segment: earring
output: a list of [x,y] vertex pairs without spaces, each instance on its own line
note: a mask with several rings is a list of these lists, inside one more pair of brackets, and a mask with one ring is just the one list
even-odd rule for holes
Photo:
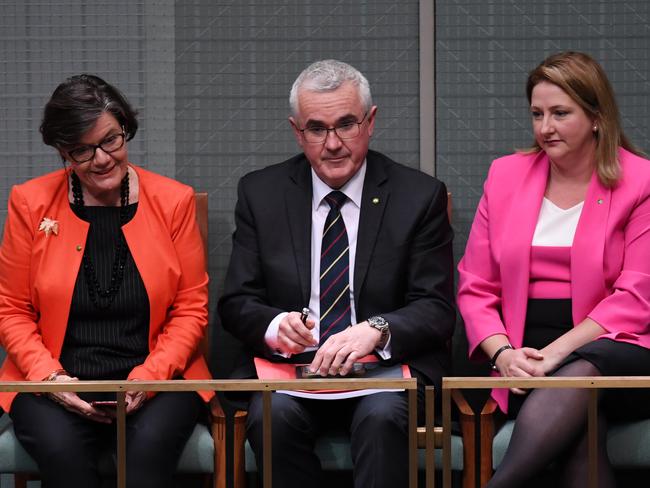
[[593,132],[597,132],[598,130],[597,124],[596,126],[595,124],[592,128]]

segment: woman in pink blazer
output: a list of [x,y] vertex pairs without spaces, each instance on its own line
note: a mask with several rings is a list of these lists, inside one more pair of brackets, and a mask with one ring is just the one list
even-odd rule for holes
[[[41,131],[45,143],[56,148],[68,167],[13,187],[0,254],[0,341],[9,355],[0,372],[0,380],[69,381],[88,379],[162,380],[175,378],[210,379],[208,368],[198,348],[207,324],[207,277],[201,240],[195,219],[194,191],[189,187],[130,164],[126,144],[138,130],[134,111],[118,90],[95,76],[79,75],[66,80],[56,90],[46,106]],[[46,395],[2,393],[0,406],[11,415],[17,437],[37,463],[44,483],[51,487],[100,487],[97,464],[99,450],[114,441],[113,412],[99,402],[111,399],[87,394],[59,393]],[[212,394],[208,392],[168,392],[151,395],[136,391],[127,393],[127,483],[134,487],[169,487],[181,451]]]
[[[586,54],[567,52],[550,56],[528,75],[527,89],[536,144],[529,150],[495,160],[490,169],[459,270],[458,304],[465,323],[471,358],[489,359],[496,376],[531,376],[650,375],[650,161],[639,156],[622,132],[613,92],[602,68]],[[503,412],[517,420],[507,454],[488,486],[493,487],[520,486],[554,460],[569,487],[587,478],[586,407],[589,393],[585,390],[540,389],[529,392],[500,390],[491,393]],[[650,400],[647,393],[639,390],[604,394],[600,430],[600,487],[614,486],[613,473],[606,454],[606,420],[611,417],[646,415]]]

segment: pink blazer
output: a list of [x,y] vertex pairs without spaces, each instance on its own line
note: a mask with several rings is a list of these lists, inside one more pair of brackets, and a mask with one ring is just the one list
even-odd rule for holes
[[[623,175],[614,188],[605,188],[594,173],[589,186],[571,250],[571,266],[572,312],[574,325],[590,317],[607,331],[602,337],[650,347],[650,162],[620,148],[619,157]],[[528,293],[531,243],[547,181],[549,162],[544,151],[534,154],[514,154],[495,160],[490,169],[473,223],[464,256],[459,264],[459,286],[457,302],[465,323],[471,358],[485,358],[478,345],[488,337],[499,333],[507,335],[513,346],[522,347]],[[493,390],[493,396],[503,411],[507,410],[507,390]]]
[[[61,368],[59,358],[65,336],[73,290],[80,265],[89,225],[73,213],[68,202],[68,179],[63,169],[13,187],[11,192],[2,245],[0,249],[0,341],[7,351],[8,356],[0,371],[0,380],[41,380],[54,370]],[[150,352],[143,364],[133,369],[127,378],[143,380],[170,379],[177,375],[192,379],[207,379],[211,377],[205,361],[198,348],[207,326],[207,277],[202,243],[195,219],[194,193],[192,188],[170,179],[133,166],[139,177],[139,204],[134,218],[123,227],[126,239],[147,291],[150,309],[149,342]],[[58,221],[58,235],[46,234],[38,228],[45,216]],[[1,393],[0,406],[8,412],[15,393]],[[212,392],[201,392],[205,401],[212,397]]]

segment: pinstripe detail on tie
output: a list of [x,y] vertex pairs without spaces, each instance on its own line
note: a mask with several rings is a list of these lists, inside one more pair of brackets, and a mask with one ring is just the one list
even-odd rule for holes
[[349,245],[345,225],[340,210],[347,198],[342,192],[334,191],[325,196],[325,201],[331,206],[324,227],[320,260],[320,341],[321,345],[329,336],[346,328],[351,322],[349,285]]

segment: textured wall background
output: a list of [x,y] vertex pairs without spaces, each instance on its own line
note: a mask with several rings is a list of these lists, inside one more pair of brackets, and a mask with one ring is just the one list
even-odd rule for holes
[[38,132],[43,105],[57,84],[70,75],[83,72],[96,73],[120,88],[140,112],[141,130],[129,145],[130,160],[210,193],[210,270],[213,280],[210,294],[215,298],[220,290],[229,254],[238,177],[251,170],[286,159],[297,151],[288,123],[288,91],[297,74],[311,61],[331,57],[348,61],[368,75],[375,101],[380,107],[374,147],[411,166],[418,167],[418,1],[293,1],[127,0],[106,1],[60,0],[55,2],[0,0],[0,164],[4,170],[0,178],[0,225],[4,223],[7,196],[11,185],[60,167],[60,160],[55,151],[43,145]]
[[[219,294],[230,250],[236,187],[239,177],[248,171],[283,160],[297,151],[287,121],[289,87],[301,69],[314,60],[331,56],[350,62],[367,74],[379,111],[373,147],[414,168],[419,165],[419,48],[418,21],[419,0],[229,0],[98,0],[91,2],[80,0],[0,0],[0,224],[5,223],[7,194],[12,185],[60,166],[56,153],[42,144],[38,130],[42,108],[55,86],[67,76],[82,72],[96,73],[118,86],[140,111],[141,130],[129,146],[131,160],[210,193],[210,266],[212,300]],[[649,151],[650,3],[644,0],[611,1],[595,0],[435,0],[436,108],[436,172],[454,194],[455,258],[460,258],[490,160],[528,144],[532,138],[524,93],[525,74],[548,54],[565,49],[585,50],[602,62],[616,91],[626,130],[635,143]]]
[[150,2],[133,0],[103,1],[63,0],[56,2],[18,1],[0,0],[0,164],[3,170],[0,177],[0,223],[4,222],[8,192],[11,185],[60,167],[61,161],[57,153],[42,143],[38,130],[44,105],[56,86],[70,75],[82,73],[96,74],[119,87],[140,112],[141,131],[129,145],[130,159],[173,177],[174,147],[174,120],[173,61],[174,45],[173,30],[166,29],[173,20],[173,0],[157,1],[155,6]]
[[[212,304],[220,292],[229,254],[237,180],[246,172],[283,160],[297,151],[287,121],[289,87],[299,72],[313,60],[332,57],[348,61],[367,74],[379,110],[373,147],[414,168],[419,165],[418,0],[177,0],[56,0],[0,0],[0,226],[4,223],[10,186],[61,166],[56,152],[42,144],[38,131],[43,105],[57,84],[70,75],[83,72],[96,73],[120,88],[140,112],[141,131],[129,145],[131,161],[175,178],[210,194],[210,265]],[[616,92],[627,133],[637,145],[650,152],[650,56],[650,3],[645,0],[535,0],[435,0],[436,110],[436,172],[453,193],[456,260],[461,256],[490,161],[532,141],[524,90],[526,74],[548,54],[567,49],[587,51],[603,63]],[[457,357],[464,356],[462,327],[457,328]],[[462,360],[458,373],[472,372]],[[1,487],[9,486],[6,474],[0,477]]]
[[289,114],[288,96],[291,85],[302,69],[315,60],[326,58],[337,58],[353,64],[368,76],[375,103],[379,106],[376,134],[371,145],[407,165],[418,167],[418,157],[418,2],[414,0],[395,2],[391,0],[355,1],[273,1],[251,0],[224,2],[193,0],[176,3],[176,173],[178,178],[210,193],[210,251],[213,292],[220,289],[230,253],[236,188],[239,178],[249,171],[282,161],[298,151],[287,118]]
[[615,90],[627,135],[644,150],[650,150],[650,100],[649,96],[650,58],[650,2],[643,0],[630,1],[574,0],[538,0],[534,2],[483,0],[436,0],[436,32],[437,176],[447,183],[454,199],[455,254],[457,259],[461,258],[489,164],[494,158],[530,144],[532,137],[525,90],[526,74],[548,55],[563,50],[585,51],[602,63]]

